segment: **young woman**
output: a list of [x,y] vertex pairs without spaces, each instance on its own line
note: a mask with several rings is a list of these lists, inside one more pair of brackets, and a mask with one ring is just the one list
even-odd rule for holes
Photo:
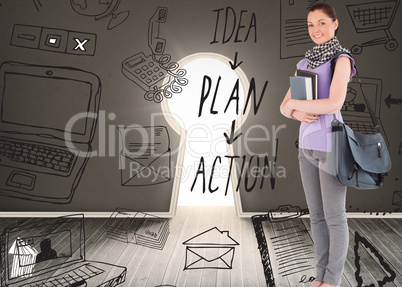
[[284,116],[300,121],[299,140],[299,160],[300,172],[310,215],[311,228],[314,244],[315,256],[317,261],[316,270],[316,280],[310,287],[331,287],[340,285],[343,269],[347,253],[349,239],[345,205],[346,197],[346,187],[335,182],[331,174],[331,124],[334,113],[338,120],[342,121],[340,111],[345,99],[349,80],[355,74],[354,61],[350,56],[343,54],[336,61],[333,77],[331,71],[331,60],[337,51],[350,52],[341,46],[336,36],[339,24],[334,8],[329,3],[317,3],[310,9],[307,19],[308,30],[311,38],[316,45],[313,49],[306,52],[305,57],[297,65],[297,69],[308,70],[318,74],[318,100],[297,100],[291,99],[291,93],[289,89],[280,107],[281,112]]

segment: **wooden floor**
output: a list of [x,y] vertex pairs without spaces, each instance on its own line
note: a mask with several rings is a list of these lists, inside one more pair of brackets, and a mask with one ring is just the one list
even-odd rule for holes
[[[261,237],[258,241],[252,219],[240,219],[236,216],[234,207],[178,207],[176,216],[169,221],[170,234],[162,250],[154,249],[130,243],[121,242],[111,238],[106,232],[107,218],[85,218],[86,259],[90,261],[98,261],[127,267],[127,275],[124,283],[118,286],[175,286],[179,287],[248,286],[252,287],[265,286],[308,286],[312,283],[304,283],[314,278],[314,260],[312,250],[312,242],[308,218],[298,218],[281,222],[261,221],[266,247],[261,245]],[[368,286],[402,286],[402,219],[383,218],[379,216],[375,218],[348,219],[350,234],[349,249],[341,286],[345,287]],[[191,245],[183,245],[184,242],[214,227],[222,231],[229,231],[229,237],[239,244],[233,244],[219,250],[211,249],[200,255],[207,260],[201,268],[193,269],[189,265],[196,260],[195,255],[188,251],[186,247],[196,247]],[[212,266],[216,254],[211,251],[224,253],[232,249],[235,253],[226,253],[227,256],[233,255],[233,263],[224,258],[229,265],[223,264],[221,260],[215,262],[220,269],[205,269]],[[15,226],[29,220],[24,218],[0,218],[0,228]],[[269,258],[262,259],[261,254],[264,248]]]

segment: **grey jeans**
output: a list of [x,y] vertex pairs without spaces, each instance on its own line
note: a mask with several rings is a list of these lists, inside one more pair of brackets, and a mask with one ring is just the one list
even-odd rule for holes
[[331,153],[305,149],[299,149],[299,163],[302,182],[309,210],[310,216],[311,229],[313,238],[315,255],[317,261],[316,270],[316,280],[320,281],[324,281],[334,285],[340,285],[348,248],[349,236],[345,207],[346,201],[346,187],[336,182],[331,175]]

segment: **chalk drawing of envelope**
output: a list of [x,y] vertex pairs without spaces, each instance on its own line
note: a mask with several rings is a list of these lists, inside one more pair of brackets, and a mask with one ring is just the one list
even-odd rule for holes
[[186,247],[186,254],[184,270],[199,269],[232,269],[232,265],[235,252],[235,246],[240,244],[230,236],[228,231],[220,231],[216,226],[203,232],[183,242]]
[[393,195],[392,204],[398,206],[402,206],[402,191],[394,191]]
[[168,182],[171,178],[171,156],[170,143],[168,131],[165,126],[139,127],[133,127],[119,128],[122,144],[120,152],[121,186],[142,186],[153,185]]
[[235,247],[191,247],[187,246],[186,251],[185,270],[198,269],[232,269],[232,265],[234,257]]

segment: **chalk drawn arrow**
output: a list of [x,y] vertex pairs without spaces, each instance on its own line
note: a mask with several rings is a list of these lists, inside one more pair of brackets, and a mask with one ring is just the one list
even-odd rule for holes
[[402,105],[402,99],[396,98],[392,98],[392,97],[391,93],[384,101],[389,109],[391,104]]
[[225,137],[228,144],[231,144],[239,138],[242,134],[243,133],[240,133],[235,136],[234,137],[235,121],[234,119],[232,122],[230,137],[225,133],[224,134]]
[[241,61],[238,63],[237,64],[238,52],[236,52],[234,62],[233,64],[232,61],[229,61],[230,65],[232,70],[234,70],[242,64],[243,62]]
[[384,278],[380,280],[376,279],[378,286],[385,286],[387,282],[394,282],[396,277],[396,273],[387,262],[384,258],[379,252],[366,238],[362,236],[355,230],[355,244],[354,248],[355,262],[356,271],[355,272],[355,278],[358,284],[357,287],[366,286],[374,286],[374,284],[369,284],[363,283],[363,279],[360,273],[362,272],[360,262],[361,264],[361,254],[367,252],[371,253],[378,263],[379,273],[384,272],[385,274]]

